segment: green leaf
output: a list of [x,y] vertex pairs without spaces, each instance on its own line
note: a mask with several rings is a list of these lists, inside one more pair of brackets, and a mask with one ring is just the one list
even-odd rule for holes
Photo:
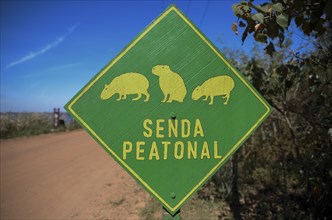
[[273,43],[271,42],[270,41],[269,45],[264,48],[264,51],[269,55],[272,57],[274,52],[276,51]]
[[287,28],[288,26],[288,16],[284,14],[281,14],[276,17],[276,21],[278,24],[279,25],[284,28]]
[[243,15],[243,11],[241,9],[240,4],[233,4],[232,7],[233,13],[234,11],[235,16],[239,16]]
[[271,7],[271,4],[266,3],[261,5],[256,5],[256,9],[257,8],[262,11],[266,13],[267,12],[268,12]]
[[249,12],[250,10],[249,6],[246,5],[241,8],[246,12]]
[[237,7],[241,4],[233,4],[232,7],[232,9],[235,15],[238,16],[239,14],[239,7]]
[[282,13],[282,12],[284,8],[281,3],[277,3],[272,5],[272,10],[278,12]]
[[261,23],[264,23],[264,15],[261,13],[257,13],[253,15],[252,18],[252,19]]
[[239,4],[233,4],[232,7],[233,12],[235,13],[237,10],[237,8]]
[[258,33],[256,34],[255,35],[255,40],[262,43],[267,43],[267,38],[268,36],[266,34]]

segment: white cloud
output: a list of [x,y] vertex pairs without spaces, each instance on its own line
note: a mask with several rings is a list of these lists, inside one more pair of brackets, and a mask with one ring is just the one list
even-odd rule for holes
[[72,33],[74,31],[76,31],[74,30],[78,27],[78,23],[77,25],[75,25],[71,27],[67,28],[68,32],[68,33]]
[[12,67],[30,60],[35,58],[38,56],[39,56],[56,47],[64,41],[68,35],[72,33],[77,27],[79,25],[75,25],[75,26],[68,28],[68,32],[64,35],[58,38],[58,39],[51,43],[46,45],[46,46],[38,51],[34,52],[32,52],[29,54],[17,60],[12,62],[5,67],[6,70]]
[[56,73],[60,71],[61,71],[75,67],[82,65],[82,63],[75,62],[77,63],[72,63],[60,65],[54,66],[43,71],[38,73],[28,74],[20,75],[19,78],[32,78],[37,77],[44,76]]

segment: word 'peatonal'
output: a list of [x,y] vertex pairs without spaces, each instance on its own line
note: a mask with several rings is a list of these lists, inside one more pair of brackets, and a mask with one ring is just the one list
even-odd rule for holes
[[[185,159],[221,159],[220,149],[218,146],[218,141],[206,141],[202,140],[205,135],[200,119],[196,119],[193,123],[188,119],[177,120],[167,119],[169,120],[162,119],[158,119],[154,121],[150,119],[145,119],[143,122],[143,135],[145,140],[135,141],[137,142],[128,141],[124,141],[122,146],[123,152],[122,157],[125,161],[128,157],[132,157],[139,161],[142,160],[163,160],[174,159],[178,160]],[[153,138],[153,142],[149,140]]]

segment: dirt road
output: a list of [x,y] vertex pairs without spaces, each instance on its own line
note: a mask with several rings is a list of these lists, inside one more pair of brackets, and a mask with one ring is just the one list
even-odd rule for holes
[[139,211],[151,197],[83,130],[65,133],[51,134],[0,142],[1,156],[1,219],[139,219]]

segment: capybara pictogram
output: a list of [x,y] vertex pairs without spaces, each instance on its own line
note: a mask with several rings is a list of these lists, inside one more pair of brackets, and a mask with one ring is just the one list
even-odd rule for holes
[[152,73],[155,75],[159,76],[159,85],[164,95],[164,99],[161,101],[170,103],[173,101],[183,102],[184,99],[187,93],[187,92],[184,81],[179,74],[172,71],[168,65],[157,65],[152,68]]
[[137,73],[129,72],[131,73],[125,73],[121,75],[114,78],[109,84],[105,84],[104,88],[100,96],[101,99],[104,100],[111,98],[114,94],[118,93],[119,95],[117,101],[124,99],[126,99],[126,95],[137,94],[138,96],[132,100],[137,100],[141,98],[143,93],[146,97],[144,101],[145,102],[149,101],[150,96],[148,92],[149,84],[149,82],[145,76],[141,74]]
[[214,102],[214,97],[217,96],[221,96],[226,99],[223,105],[227,105],[229,100],[231,91],[233,90],[235,85],[234,81],[231,77],[226,75],[221,75],[223,76],[217,76],[209,79],[204,82],[201,86],[197,86],[192,93],[192,99],[196,101],[197,100],[203,96],[205,96],[204,101],[206,101],[210,96],[210,100],[209,105],[212,105]]

